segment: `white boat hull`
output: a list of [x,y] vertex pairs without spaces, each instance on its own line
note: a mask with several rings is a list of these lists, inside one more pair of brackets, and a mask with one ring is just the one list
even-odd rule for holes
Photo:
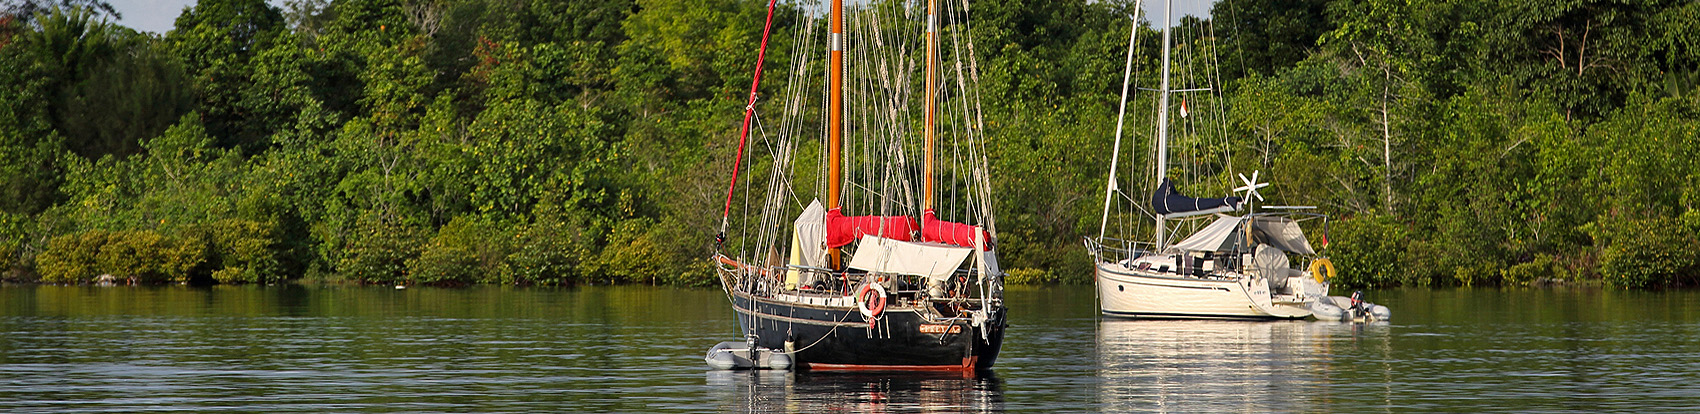
[[1166,277],[1112,263],[1099,262],[1095,270],[1101,310],[1107,316],[1135,318],[1219,318],[1242,319],[1299,319],[1311,317],[1312,313],[1305,303],[1278,303],[1273,301],[1265,284],[1261,280]]

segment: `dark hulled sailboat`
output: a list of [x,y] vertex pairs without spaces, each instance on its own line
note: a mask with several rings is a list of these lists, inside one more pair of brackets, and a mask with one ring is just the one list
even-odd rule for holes
[[[997,358],[1006,325],[1001,272],[997,266],[995,229],[974,80],[971,43],[953,47],[954,76],[938,74],[940,32],[966,31],[966,1],[940,16],[938,0],[927,0],[924,18],[904,2],[874,3],[855,10],[864,33],[846,40],[843,0],[833,0],[825,20],[805,17],[797,29],[799,50],[792,52],[793,68],[806,68],[815,55],[802,47],[817,35],[816,21],[827,21],[828,72],[821,132],[799,127],[810,113],[806,98],[818,94],[806,73],[793,73],[779,107],[784,116],[776,135],[761,137],[771,159],[766,191],[758,211],[737,219],[741,233],[732,234],[732,199],[739,187],[738,173],[755,113],[762,65],[758,62],[715,252],[716,270],[744,332],[758,346],[789,354],[798,368],[812,370],[904,370],[973,372],[990,368]],[[815,182],[819,197],[804,206],[796,189],[799,180],[792,160],[809,138],[825,136],[819,142],[824,176]],[[949,116],[949,163],[937,163],[935,126],[941,114]],[[923,98],[919,131],[909,130],[910,96],[918,89]],[[917,85],[900,71],[919,66],[927,68],[924,83]],[[925,54],[905,53],[905,36],[924,42]],[[847,75],[845,51],[862,61]],[[845,210],[878,211],[880,215],[844,216]],[[846,106],[845,78],[857,83]],[[912,16],[897,22],[878,22],[879,16]],[[923,153],[919,167],[911,164],[916,146]],[[846,151],[846,134],[858,140]],[[940,220],[940,214],[973,224]],[[935,198],[950,200],[950,205],[935,206]],[[767,35],[764,31],[761,59],[765,57]]]

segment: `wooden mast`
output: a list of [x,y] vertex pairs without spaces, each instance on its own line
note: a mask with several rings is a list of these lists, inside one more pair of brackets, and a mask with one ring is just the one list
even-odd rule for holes
[[[842,96],[843,54],[843,0],[832,0],[830,15],[829,54],[828,148],[827,209],[840,208],[841,179],[841,159],[843,114]],[[841,251],[837,248],[829,248],[829,254],[832,268],[837,269],[841,261]]]
[[[926,78],[924,86],[925,92],[924,138],[923,200],[922,205],[923,211],[933,209],[934,185],[934,156],[936,97],[936,61],[938,61],[936,0],[928,0],[926,30]],[[921,226],[925,227],[925,220]]]

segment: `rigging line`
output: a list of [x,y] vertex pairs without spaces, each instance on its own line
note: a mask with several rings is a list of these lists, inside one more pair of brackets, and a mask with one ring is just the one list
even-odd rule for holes
[[[1178,119],[1180,139],[1187,141],[1185,148],[1186,154],[1182,164],[1186,171],[1187,181],[1183,184],[1197,191],[1212,184],[1203,177],[1207,171],[1205,155],[1208,150],[1208,142],[1199,135],[1196,127],[1195,118],[1189,116]],[[1196,85],[1192,48],[1190,43],[1182,43],[1176,46],[1184,46],[1178,57],[1183,66],[1180,75],[1186,85]],[[1193,36],[1190,32],[1191,25],[1181,27],[1178,33],[1184,36]],[[1183,102],[1193,99],[1192,94],[1182,94]],[[1171,113],[1175,112],[1175,107],[1170,107]],[[1171,131],[1175,130],[1172,124]]]
[[1119,107],[1109,175],[1107,182],[1103,216],[1101,218],[1101,227],[1098,241],[1101,245],[1106,232],[1110,208],[1111,193],[1116,192],[1117,165],[1123,133],[1127,100],[1132,79],[1132,73],[1133,57],[1137,46],[1138,16],[1142,1],[1136,0],[1134,10],[1133,21],[1131,25],[1129,45],[1124,70],[1124,78]]
[[[975,178],[963,178],[970,174],[963,171],[967,169],[967,163],[962,156],[962,146],[966,143],[972,143],[970,134],[953,114],[944,118],[950,120],[950,176],[950,202],[953,210],[957,205],[957,197],[962,197],[962,209],[966,215],[963,222],[975,222],[968,220],[974,217],[974,200],[979,198],[958,194]],[[950,31],[950,61],[955,64],[950,64],[955,70],[955,86],[957,90],[954,97],[959,107],[952,105],[952,109],[961,110],[961,114],[967,114],[967,93],[962,81],[962,69],[961,32],[957,31],[957,17],[954,6],[949,2],[944,2],[945,12],[945,19],[949,19],[949,25],[938,27],[938,31]],[[939,92],[950,92],[941,86]]]
[[[821,156],[816,158],[816,171],[828,172],[829,164],[827,157],[830,151],[830,123],[829,116],[824,115],[830,111],[831,82],[827,81],[820,84],[818,113],[824,114],[816,119],[819,126],[816,138],[819,151]],[[835,195],[827,194],[830,192],[829,175],[825,173],[816,174],[816,192],[825,200]],[[831,75],[824,75],[824,79]]]
[[[972,116],[973,128],[983,137],[985,133],[984,111],[982,105],[982,92],[978,90],[979,83],[976,51],[973,42],[973,36],[967,36],[965,41],[968,54],[969,72],[970,80],[976,85],[975,94],[972,99],[974,104]],[[989,234],[996,235],[995,215],[990,212],[995,212],[995,205],[991,195],[991,186],[989,177],[982,177],[980,185],[982,189],[982,199],[987,213],[984,228]],[[985,139],[980,139],[978,143],[981,156],[979,160],[980,166],[989,173],[989,161],[985,147]],[[971,15],[971,5],[968,0],[960,0],[964,16]],[[973,33],[971,19],[964,19],[962,31]]]
[[760,47],[759,46],[754,78],[752,82],[746,107],[746,114],[740,137],[739,145],[735,159],[732,181],[728,187],[728,192],[723,212],[723,217],[721,231],[723,239],[729,217],[732,193],[736,189],[739,166],[742,160],[745,143],[748,135],[750,119],[754,111],[761,74],[761,68],[764,60],[772,24],[775,6],[778,0],[769,0],[767,11],[767,16]]
[[1242,71],[1242,76],[1251,74],[1249,66],[1245,63],[1243,34],[1240,33],[1240,26],[1243,21],[1237,18],[1237,0],[1224,0],[1229,6],[1229,18],[1234,21],[1233,28],[1236,46],[1236,54],[1241,62],[1240,70]]
[[[773,170],[768,179],[769,184],[767,196],[764,200],[764,213],[763,222],[764,242],[771,246],[777,246],[779,235],[775,233],[778,225],[783,219],[781,213],[785,210],[777,207],[783,204],[787,192],[784,185],[785,181],[784,174],[780,173],[790,162],[792,149],[789,141],[782,138],[778,149],[773,155]],[[758,114],[755,120],[758,132],[765,138],[767,133]]]
[[[1205,156],[1210,147],[1209,139],[1204,137],[1199,130],[1197,118],[1187,117],[1184,121],[1183,129],[1189,134],[1194,143],[1194,153],[1191,157],[1194,166],[1193,177],[1195,182],[1208,184],[1204,176],[1208,173]],[[1187,65],[1185,69],[1188,84],[1197,89],[1198,82],[1197,45],[1200,32],[1198,28],[1200,20],[1195,20],[1194,24],[1190,25],[1182,30],[1190,32],[1188,45],[1183,52]]]
[[[785,173],[794,162],[795,146],[794,141],[780,136],[780,155],[776,156],[774,172],[775,181],[772,187],[780,189],[778,197],[781,201],[788,196],[796,207],[801,208],[805,207],[796,196],[795,192],[790,190],[793,186],[790,175]],[[767,133],[764,125],[758,116],[756,121],[758,130],[765,136]]]
[[879,131],[874,124],[872,103],[877,101],[880,89],[874,84],[875,78],[869,75],[877,70],[878,65],[873,56],[878,55],[871,38],[878,35],[877,18],[877,8],[858,12],[858,21],[863,30],[858,31],[858,67],[862,68],[857,77],[860,90],[857,121],[862,125],[858,135],[862,148],[860,155],[863,169],[862,181],[866,190],[862,197],[863,212],[874,215],[879,209],[879,202],[884,198],[876,186],[881,177],[877,157],[874,156],[880,143]]
[[882,178],[876,155],[880,144],[879,130],[874,124],[873,107],[880,93],[874,77],[869,75],[877,71],[878,65],[875,57],[879,54],[872,39],[879,34],[877,22],[878,12],[877,7],[859,11],[858,21],[863,30],[858,30],[858,67],[863,69],[858,73],[860,99],[857,108],[859,112],[857,118],[861,126],[858,136],[862,144],[861,161],[863,169],[862,183],[867,190],[862,199],[863,211],[867,214],[878,214],[880,201],[884,198],[878,189],[879,183]]
[[1231,189],[1235,187],[1232,180],[1235,175],[1234,170],[1233,144],[1228,141],[1230,137],[1228,124],[1230,120],[1227,114],[1226,93],[1226,85],[1223,83],[1219,58],[1219,47],[1216,43],[1218,39],[1215,30],[1215,19],[1210,22],[1210,38],[1212,53],[1211,58],[1215,79],[1212,85],[1216,89],[1213,94],[1215,110],[1218,119],[1219,131],[1224,143],[1224,148],[1227,153],[1226,157],[1229,161],[1227,165],[1227,173],[1225,177],[1227,188]]
[[796,148],[799,143],[796,138],[801,132],[801,115],[810,78],[807,71],[808,62],[812,60],[813,43],[801,39],[811,39],[817,19],[806,19],[803,30],[798,31],[799,39],[793,43],[804,46],[794,53],[797,57],[794,61],[787,90],[785,112],[780,127],[780,138],[792,148],[783,168],[775,168],[775,174],[784,176],[786,180],[786,191],[796,198],[794,175]]
[[[890,34],[894,41],[881,50],[890,50],[882,56],[881,84],[887,92],[885,98],[889,106],[882,113],[887,121],[884,126],[884,133],[888,138],[887,154],[891,156],[892,163],[899,173],[894,174],[895,188],[893,198],[889,203],[906,208],[915,202],[916,197],[910,175],[902,172],[908,170],[909,161],[907,157],[904,128],[909,125],[906,108],[908,97],[906,74],[900,67],[906,63],[906,50],[902,47],[904,31],[900,30]],[[881,36],[882,47],[886,45],[885,36]],[[905,20],[893,18],[900,23]],[[896,16],[896,10],[889,13]]]
[[[873,46],[871,50],[870,64],[879,70],[867,79],[876,99],[869,99],[868,120],[870,127],[870,138],[874,145],[869,155],[871,159],[877,154],[889,154],[891,149],[902,145],[901,135],[892,123],[878,121],[883,118],[889,118],[889,113],[896,109],[889,103],[894,101],[895,91],[888,79],[890,75],[891,53],[887,38],[893,35],[887,30],[883,30],[886,24],[888,12],[876,7],[870,14],[870,24],[875,27],[869,31]],[[879,168],[879,188],[876,211],[881,215],[892,215],[893,208],[901,205],[896,198],[896,182],[901,176],[901,166],[888,158],[880,157]],[[882,108],[880,103],[888,103]]]
[[[882,113],[887,121],[882,127],[882,135],[887,138],[886,153],[893,156],[887,170],[889,191],[895,192],[889,195],[881,210],[889,215],[894,206],[907,213],[915,198],[909,175],[903,172],[908,170],[904,128],[908,123],[905,117],[909,114],[904,109],[907,104],[906,71],[901,67],[908,63],[904,35],[908,32],[902,29],[890,31],[880,31],[877,40],[880,44],[880,83],[885,93],[883,99],[889,104]],[[898,7],[882,9],[885,16],[899,25],[907,21],[901,14],[908,11]]]
[[[910,136],[907,132],[909,126],[913,125],[911,120],[913,115],[908,109],[914,92],[910,86],[913,82],[910,77],[914,71],[914,63],[911,57],[911,49],[918,39],[911,30],[897,30],[891,35],[894,39],[891,64],[894,76],[889,79],[893,91],[891,113],[893,122],[891,124],[895,143],[894,148],[898,156],[897,163],[902,171],[910,171],[913,160],[908,157],[909,143],[904,139]],[[905,214],[914,214],[912,206],[918,205],[922,196],[912,175],[904,172],[899,178],[902,194],[901,205],[906,206]],[[891,13],[895,21],[904,22],[912,22],[916,17],[916,9],[905,9],[894,7]]]

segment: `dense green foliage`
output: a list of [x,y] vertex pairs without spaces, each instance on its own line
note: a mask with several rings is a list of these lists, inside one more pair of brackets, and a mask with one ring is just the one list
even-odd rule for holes
[[[443,284],[712,283],[707,258],[763,15],[762,2],[747,0],[680,1],[304,0],[281,11],[265,0],[201,0],[163,36],[139,33],[110,22],[103,2],[64,2],[85,7],[12,9],[0,17],[0,222],[0,258],[6,278],[81,284],[108,273],[122,280],[268,283],[299,277],[366,282]],[[1700,161],[1700,3],[1671,0],[1440,2],[1313,0],[1269,1],[1225,0],[1215,5],[1209,45],[1219,47],[1228,121],[1241,168],[1273,174],[1268,196],[1287,204],[1316,204],[1333,216],[1330,247],[1346,286],[1518,284],[1589,279],[1632,288],[1699,282]],[[1079,237],[1095,233],[1131,8],[1124,2],[1022,0],[974,3],[972,34],[979,56],[1003,256],[1013,278],[1030,283],[1088,283],[1090,267]],[[804,10],[787,4],[776,23],[774,56],[783,57]],[[1151,56],[1159,37],[1147,27],[1139,45]],[[785,79],[786,64],[769,64],[767,79]]]

